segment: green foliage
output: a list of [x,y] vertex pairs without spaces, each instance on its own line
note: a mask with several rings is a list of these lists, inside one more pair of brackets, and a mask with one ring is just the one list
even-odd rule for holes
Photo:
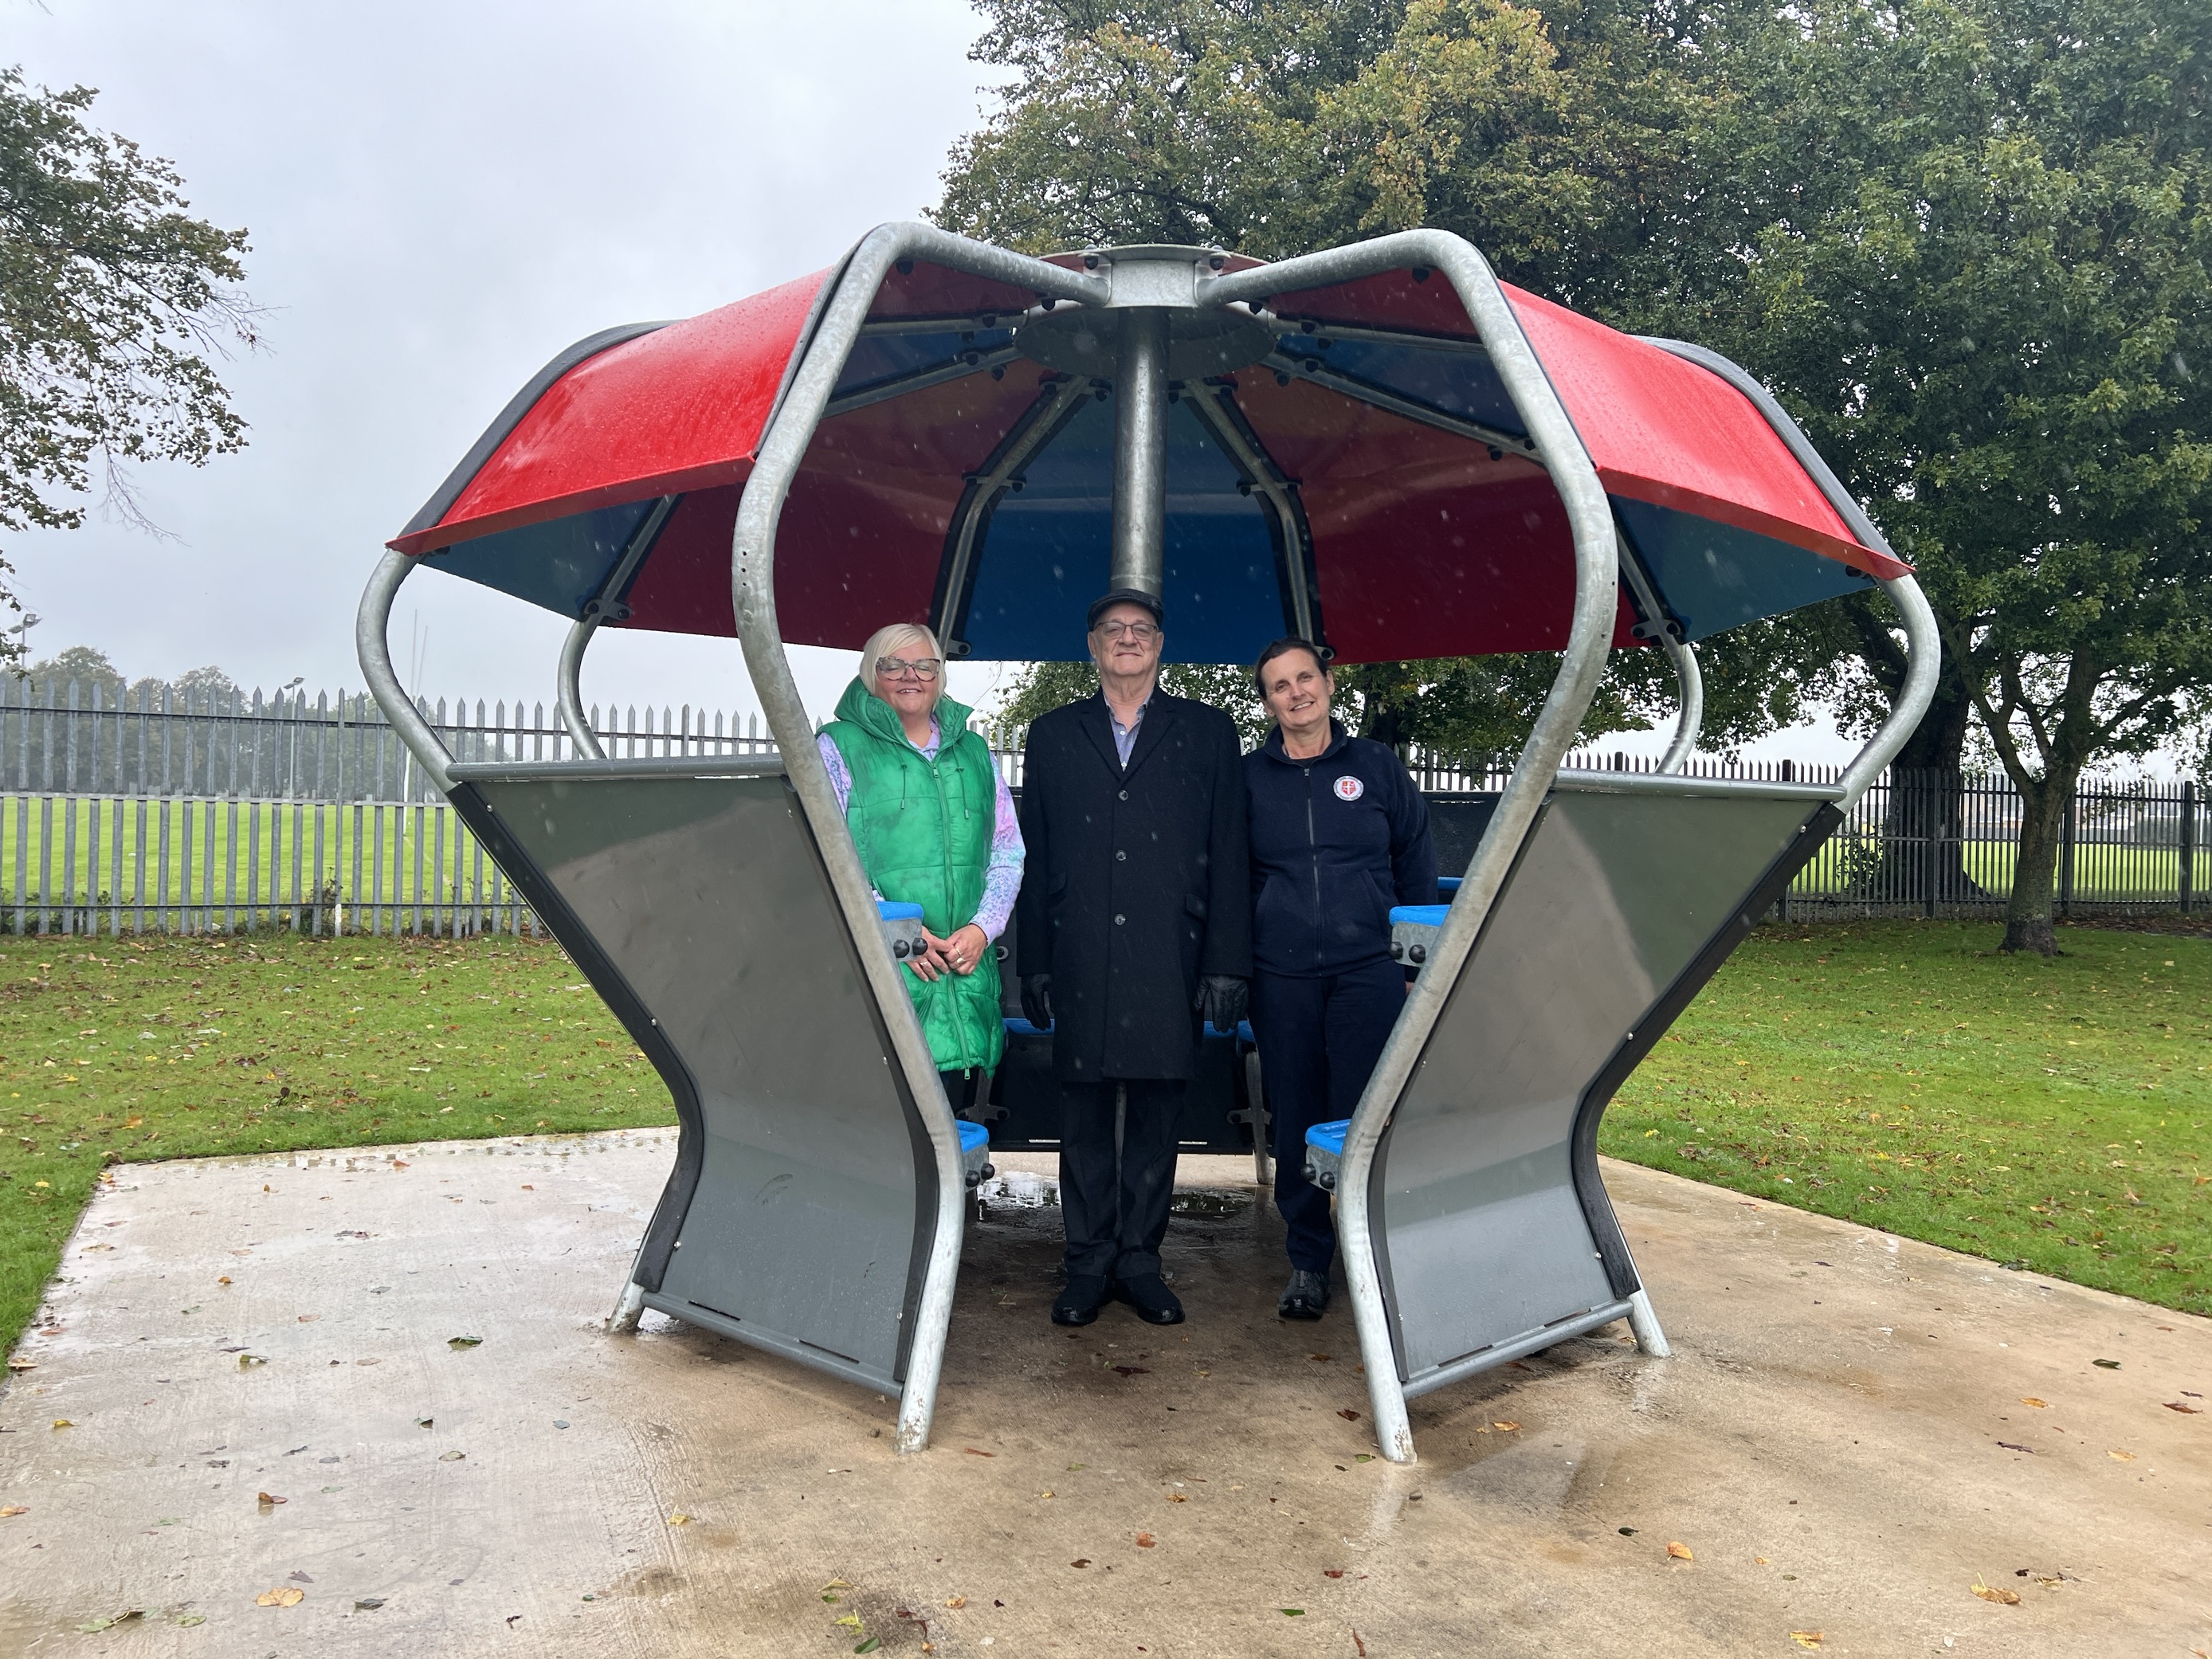
[[1741,289],[1715,308],[1715,339],[1765,374],[1922,574],[1990,743],[2029,803],[2008,942],[2049,948],[2052,870],[2063,807],[2083,768],[2101,757],[2145,753],[2181,731],[2212,671],[2212,174],[2206,58],[2212,15],[2204,0],[1927,0],[1891,9],[1824,0],[1745,52],[1737,69],[1763,117],[1747,125],[1747,163],[1789,185],[1761,204]]
[[2212,1076],[2203,1063],[2212,1030],[2212,939],[2071,928],[2058,959],[2002,954],[1998,930],[1987,925],[1905,922],[1759,930],[1622,1088],[1601,1127],[1601,1151],[1702,1181],[2192,1312],[2212,1313],[2212,1187],[2203,1186]]
[[247,937],[228,942],[155,937],[146,940],[0,939],[0,1348],[13,1343],[55,1267],[58,1251],[105,1164],[670,1123],[674,1111],[665,1087],[563,955],[550,944],[507,939],[452,942]]
[[[1399,5],[1214,0],[982,0],[993,24],[976,56],[1014,72],[1003,111],[955,152],[939,217],[956,228],[1033,248],[1121,240],[1206,240],[1268,258],[1425,222],[1468,235],[1507,277],[1629,330],[1682,335],[1723,349],[1768,380],[1920,574],[1946,629],[1948,682],[1913,764],[1957,765],[1971,710],[2030,805],[2008,941],[2048,948],[2051,882],[2063,804],[2085,766],[2212,729],[2212,161],[2208,161],[2212,0],[1818,0],[1781,12],[1726,1],[1693,9],[1626,0],[1409,0]],[[1808,698],[1834,697],[1862,727],[1886,709],[1904,665],[1893,621],[1873,599],[1856,598],[1701,643],[1714,702],[1709,746],[1723,748],[1796,720]],[[1415,664],[1367,672],[1382,727],[1486,747],[1525,729],[1541,674],[1504,665]],[[1621,653],[1591,729],[1641,723],[1665,702],[1655,662]]]
[[[1043,714],[1097,692],[1099,684],[1096,665],[1086,661],[1079,663],[1036,663],[1026,665],[1010,680],[994,718],[1000,728],[1011,736]],[[1165,664],[1159,680],[1163,688],[1172,695],[1206,702],[1231,714],[1247,744],[1258,743],[1270,724],[1261,708],[1249,669],[1231,665]]]
[[[191,216],[173,167],[83,121],[95,93],[80,86],[60,93],[27,86],[17,70],[0,70],[0,532],[79,526],[86,509],[67,499],[89,491],[97,462],[109,506],[139,519],[124,470],[131,462],[167,459],[197,465],[243,445],[245,428],[210,360],[230,343],[252,345],[254,310],[231,285],[242,279],[246,235]],[[0,635],[0,661],[13,661],[20,645]]]

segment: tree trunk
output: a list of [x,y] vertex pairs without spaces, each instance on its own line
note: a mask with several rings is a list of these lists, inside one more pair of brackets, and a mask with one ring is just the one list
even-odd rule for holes
[[1957,902],[1992,902],[1996,897],[1965,870],[1963,749],[1974,710],[1955,666],[1947,660],[1929,710],[1892,765],[1883,830],[1886,868],[1877,878],[1879,891],[1912,900]]
[[2056,877],[2067,811],[2079,780],[2079,766],[2052,772],[2021,795],[2022,812],[2014,871],[2001,949],[2008,952],[2032,951],[2046,957],[2058,955],[2053,925]]

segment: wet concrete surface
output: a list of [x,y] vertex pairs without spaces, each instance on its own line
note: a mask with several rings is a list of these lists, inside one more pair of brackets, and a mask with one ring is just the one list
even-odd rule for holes
[[653,1315],[634,1340],[600,1328],[673,1152],[672,1133],[639,1133],[133,1167],[91,1204],[0,1411],[2,1654],[714,1656],[881,1654],[1419,1655],[2174,1655],[2212,1650],[2212,1324],[1620,1164],[1606,1170],[1676,1356],[1640,1358],[1618,1326],[1413,1404],[1418,1466],[1376,1459],[1351,1322],[1340,1304],[1317,1326],[1277,1322],[1280,1227],[1241,1159],[1188,1159],[1167,1256],[1191,1320],[1162,1332],[1117,1309],[1072,1336],[1048,1324],[1058,1246],[1049,1159],[1010,1158],[969,1237],[933,1450],[897,1458],[887,1401]]

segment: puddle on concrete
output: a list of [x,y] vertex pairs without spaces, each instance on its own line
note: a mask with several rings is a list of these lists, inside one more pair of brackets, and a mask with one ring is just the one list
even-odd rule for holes
[[[1056,1176],[1030,1171],[1007,1171],[980,1184],[975,1195],[984,1209],[1042,1210],[1060,1208],[1059,1182]],[[1224,1219],[1243,1215],[1253,1208],[1253,1194],[1232,1188],[1197,1188],[1176,1189],[1170,1202],[1170,1215],[1188,1218]]]

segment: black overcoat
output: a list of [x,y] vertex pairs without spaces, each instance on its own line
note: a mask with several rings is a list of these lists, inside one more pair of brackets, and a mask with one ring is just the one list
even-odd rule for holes
[[1031,725],[1026,745],[1020,817],[1027,858],[1017,910],[1018,967],[1024,975],[1051,974],[1056,1074],[1066,1082],[1138,1078],[1187,1079],[1194,1074],[1199,1032],[1194,1000],[1200,975],[1249,976],[1252,973],[1245,788],[1237,732],[1229,716],[1206,705],[1156,691],[1145,712],[1127,770],[1120,765],[1105,700],[1097,694],[1043,715]]

